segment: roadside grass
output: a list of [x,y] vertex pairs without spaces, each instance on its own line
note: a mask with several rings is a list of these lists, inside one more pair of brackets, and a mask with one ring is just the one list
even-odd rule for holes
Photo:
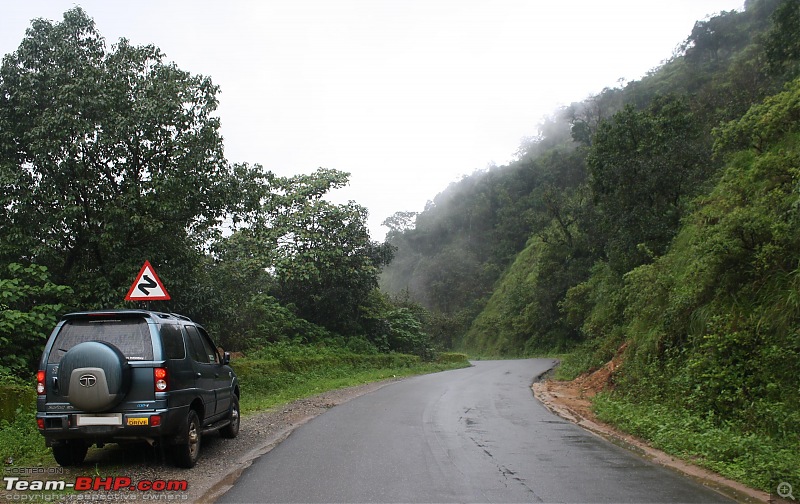
[[647,441],[660,450],[757,489],[774,493],[780,483],[785,482],[800,487],[800,435],[795,433],[782,436],[773,436],[747,431],[746,427],[727,424],[720,425],[711,418],[701,418],[690,412],[658,403],[635,403],[621,396],[604,393],[594,397],[593,408],[599,419]]
[[[271,392],[266,387],[260,388],[257,382],[250,382],[248,386],[242,386],[242,399],[240,405],[243,416],[278,407],[296,400],[316,395],[328,391],[390,379],[460,368],[465,366],[444,365],[432,363],[422,363],[414,366],[355,371],[342,368],[310,373],[302,375],[294,374],[278,378],[284,380],[280,387]],[[273,376],[267,380],[273,380],[277,377]]]
[[554,372],[554,379],[561,381],[570,381],[585,373],[594,371],[600,368],[613,358],[617,351],[620,344],[619,340],[613,339],[609,341],[597,339],[593,339],[584,342],[563,353],[554,356],[560,361]]
[[[251,414],[328,391],[387,379],[435,372],[466,367],[470,365],[465,354],[440,354],[435,362],[424,362],[415,356],[396,354],[361,355],[321,349],[311,349],[283,348],[268,354],[233,360],[232,366],[237,370],[242,390],[241,407],[243,414]],[[0,420],[0,455],[5,466],[28,467],[52,467],[56,465],[50,449],[45,447],[44,439],[38,431],[35,420],[35,399],[18,405],[11,420]]]
[[0,421],[0,453],[4,466],[23,466],[28,467],[51,466],[55,464],[50,448],[46,448],[43,436],[38,431],[35,418],[35,402],[18,406],[13,421],[4,420]]
[[316,357],[312,363],[297,358],[268,360],[245,358],[232,362],[242,385],[242,398],[239,404],[243,415],[264,411],[300,399],[316,395],[328,391],[389,379],[437,372],[470,366],[465,354],[442,354],[436,362],[420,361],[417,357],[399,354],[381,354],[373,356],[357,356],[349,355],[343,358],[329,356],[321,360]]
[[[676,457],[757,489],[774,493],[781,481],[800,487],[800,432],[757,432],[750,426],[721,419],[710,413],[705,416],[662,400],[653,400],[642,394],[621,394],[617,392],[605,392],[593,397],[592,407],[598,419],[646,441],[654,447]],[[611,346],[599,348],[594,344],[585,344],[564,355],[558,356],[560,363],[553,375],[554,380],[570,381],[584,373],[597,369],[607,362],[615,354]],[[777,406],[771,414],[780,415],[793,414]]]
[[553,379],[560,381],[570,381],[589,371],[597,369],[602,366],[606,362],[600,362],[591,353],[579,348],[572,353],[556,356],[559,360],[559,365],[554,369]]

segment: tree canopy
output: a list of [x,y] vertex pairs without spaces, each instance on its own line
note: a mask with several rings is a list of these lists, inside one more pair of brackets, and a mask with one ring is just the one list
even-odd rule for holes
[[33,22],[18,50],[4,58],[0,73],[0,179],[1,189],[0,254],[7,260],[26,260],[47,266],[58,282],[79,286],[75,294],[82,302],[106,304],[114,300],[143,256],[160,265],[165,277],[176,280],[187,275],[201,252],[219,231],[220,220],[227,210],[235,183],[225,160],[216,109],[218,88],[207,77],[191,75],[164,61],[164,56],[155,46],[132,46],[123,38],[109,50],[89,17],[78,7],[66,12],[63,21],[55,24],[41,19]]
[[[321,168],[309,174],[280,178],[257,164],[231,163],[225,158],[217,110],[219,89],[209,77],[184,72],[154,45],[134,46],[124,38],[109,46],[87,14],[79,6],[67,11],[60,22],[35,19],[16,51],[4,57],[0,69],[0,273],[0,295],[9,310],[0,336],[15,349],[40,341],[60,310],[121,307],[128,288],[145,259],[154,265],[173,298],[153,308],[184,313],[203,322],[221,336],[222,343],[240,350],[286,338],[307,341],[341,337],[387,342],[389,324],[380,322],[396,315],[392,306],[374,294],[380,269],[392,259],[392,247],[371,241],[366,225],[367,211],[355,202],[335,205],[326,199],[330,192],[349,183],[347,172]],[[36,351],[29,348],[22,359],[2,363],[7,369],[34,365]],[[408,322],[406,331],[427,338],[419,324]],[[28,320],[38,321],[26,330],[20,328]]]

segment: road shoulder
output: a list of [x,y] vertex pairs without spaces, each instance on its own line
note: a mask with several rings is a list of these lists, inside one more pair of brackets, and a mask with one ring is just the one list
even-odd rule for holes
[[216,470],[212,471],[213,477],[203,478],[195,482],[194,488],[197,502],[212,503],[229,489],[243,472],[259,457],[267,453],[283,441],[297,428],[331,408],[355,398],[377,390],[398,380],[392,379],[337,390],[329,391],[313,397],[298,400],[274,410],[247,416],[242,419],[242,432],[247,432],[249,439],[247,444],[238,448],[235,453],[229,453],[221,457],[208,457],[207,462],[214,465]]
[[603,380],[603,373],[614,371],[607,369],[601,369],[598,375],[588,375],[570,382],[541,379],[534,382],[532,388],[535,397],[546,407],[555,414],[578,425],[586,430],[602,437],[613,443],[631,450],[656,463],[680,472],[702,484],[742,503],[754,503],[758,502],[769,503],[775,502],[768,493],[754,489],[672,456],[654,448],[641,439],[634,437],[598,420],[591,409],[591,398],[596,392],[595,385]]

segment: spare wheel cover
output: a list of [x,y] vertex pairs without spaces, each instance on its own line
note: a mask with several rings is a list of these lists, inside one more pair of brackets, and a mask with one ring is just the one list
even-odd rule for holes
[[67,352],[61,360],[58,372],[58,378],[64,394],[72,405],[81,410],[91,412],[99,412],[107,410],[119,404],[128,392],[131,372],[127,359],[117,347],[110,343],[97,341],[88,341],[76,345]]

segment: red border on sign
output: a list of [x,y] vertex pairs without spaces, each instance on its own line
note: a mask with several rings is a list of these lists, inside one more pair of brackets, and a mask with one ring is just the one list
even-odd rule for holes
[[[164,300],[170,300],[171,298],[152,265],[146,260],[140,271],[129,290],[125,298],[125,301],[141,301]],[[137,286],[141,283],[143,276],[148,267],[153,276],[153,279],[164,293],[164,296],[147,296],[149,295],[141,296],[142,295],[133,296],[133,293]]]

